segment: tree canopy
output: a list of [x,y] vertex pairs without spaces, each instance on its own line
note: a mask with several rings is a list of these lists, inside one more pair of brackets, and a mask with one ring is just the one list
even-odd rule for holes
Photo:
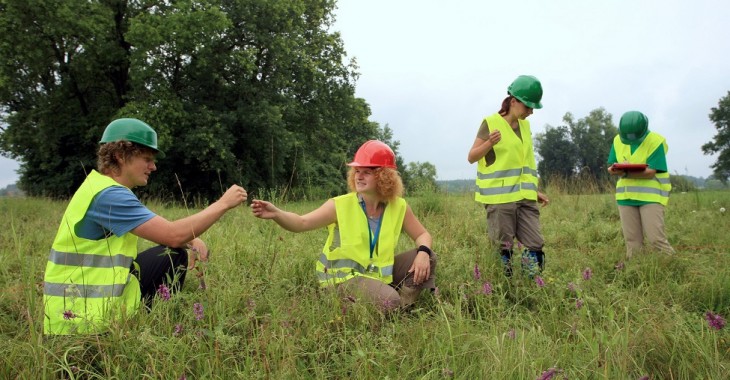
[[718,133],[714,136],[714,140],[703,145],[702,150],[705,155],[719,153],[717,160],[711,167],[713,168],[713,177],[726,183],[730,174],[730,90],[727,95],[720,99],[717,107],[712,107],[709,116],[710,120],[714,123]]
[[544,181],[549,181],[551,177],[560,177],[566,179],[579,175],[597,181],[607,179],[606,161],[618,129],[612,122],[612,115],[608,113],[602,107],[591,111],[587,117],[576,120],[574,116],[569,112],[564,115],[563,121],[566,125],[555,127],[547,125],[545,133],[535,133],[535,149],[539,156],[538,169],[539,174]]
[[[182,192],[214,198],[233,182],[252,188],[275,188],[307,185],[330,195],[343,190],[345,165],[362,142],[378,137],[392,139],[392,132],[368,120],[370,109],[364,99],[354,97],[357,63],[348,59],[339,33],[329,31],[334,19],[335,0],[183,0],[179,1],[79,0],[1,0],[0,11],[0,116],[5,126],[0,135],[0,153],[20,161],[20,187],[30,195],[66,197],[71,195],[95,164],[99,138],[108,122],[119,117],[137,117],[154,127],[166,156],[158,161],[159,169],[143,192],[163,197]],[[396,152],[398,142],[388,141]]]

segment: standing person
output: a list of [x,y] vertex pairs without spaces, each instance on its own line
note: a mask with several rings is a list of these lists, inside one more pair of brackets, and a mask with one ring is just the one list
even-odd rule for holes
[[493,243],[499,247],[505,275],[509,277],[512,273],[512,259],[515,237],[525,248],[522,254],[522,271],[530,277],[543,270],[545,263],[545,255],[543,251],[544,240],[540,230],[538,202],[545,206],[549,203],[549,199],[542,193],[538,191],[538,179],[530,125],[526,118],[532,114],[534,109],[540,109],[543,92],[541,84],[534,76],[521,75],[514,80],[507,90],[508,96],[503,100],[501,108],[498,112],[484,118],[467,158],[470,163],[478,162],[475,199],[486,207],[489,236]]
[[[432,238],[402,197],[403,187],[401,179],[396,169],[395,156],[390,147],[379,141],[371,140],[364,143],[357,151],[353,162],[349,163],[348,183],[349,193],[329,199],[317,209],[303,215],[281,210],[269,202],[255,199],[252,203],[253,214],[258,218],[271,219],[288,231],[303,232],[328,226],[329,235],[316,264],[317,274],[321,287],[333,285],[346,292],[357,292],[385,312],[410,305],[416,300],[422,289],[435,289],[436,254],[432,252]],[[402,229],[412,238],[417,248],[396,255],[395,250]]]
[[[671,185],[666,160],[668,146],[664,137],[655,132],[650,132],[648,128],[648,119],[642,112],[630,111],[622,115],[619,125],[619,133],[614,139],[608,159],[608,172],[612,175],[620,176],[616,185],[616,197],[626,245],[628,259],[643,248],[644,235],[654,249],[673,255],[674,250],[667,240],[664,228],[664,210],[668,202]],[[616,167],[616,163],[631,164],[646,164],[646,168],[636,171],[623,170]]]
[[[212,226],[224,213],[245,201],[247,196],[246,190],[237,185],[231,186],[220,199],[198,213],[176,221],[169,221],[147,209],[131,191],[134,187],[146,185],[151,173],[156,170],[155,157],[162,154],[157,145],[157,134],[148,124],[136,119],[125,118],[112,121],[105,129],[97,155],[98,171],[92,171],[73,196],[66,210],[51,249],[44,276],[44,334],[89,334],[105,332],[113,321],[135,313],[144,299],[149,305],[159,285],[163,284],[177,291],[185,280],[185,267],[193,268],[196,260],[207,261],[209,253],[205,243],[197,237]],[[137,255],[138,237],[160,244]],[[186,248],[191,251],[190,259]]]

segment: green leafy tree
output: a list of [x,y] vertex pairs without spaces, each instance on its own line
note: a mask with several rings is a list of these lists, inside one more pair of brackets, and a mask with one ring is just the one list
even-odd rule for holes
[[563,120],[567,125],[570,130],[571,139],[577,151],[577,172],[583,176],[586,176],[595,180],[600,180],[608,178],[606,167],[606,160],[610,151],[614,139],[618,132],[617,128],[612,121],[612,115],[608,113],[602,107],[591,111],[589,115],[576,121],[571,113],[566,113]]
[[714,140],[703,145],[702,150],[705,155],[719,153],[717,160],[711,167],[713,168],[713,177],[725,183],[730,175],[730,91],[728,94],[719,100],[718,107],[712,107],[709,116],[710,120],[714,123],[718,133],[714,136]]
[[535,149],[540,158],[537,166],[540,177],[547,184],[551,178],[559,177],[567,179],[573,177],[576,171],[578,160],[577,148],[571,140],[570,134],[570,130],[565,126],[552,127],[548,125],[544,133],[535,134]]
[[231,183],[240,183],[250,189],[311,186],[328,193],[341,192],[345,165],[361,142],[379,136],[379,125],[368,120],[371,111],[365,101],[354,96],[357,66],[354,60],[348,61],[339,33],[331,32],[335,0],[183,0],[173,2],[4,0],[0,5],[0,109],[7,126],[0,135],[0,152],[21,161],[20,186],[31,195],[69,196],[95,165],[95,150],[103,128],[115,117],[138,117],[156,128],[165,157],[158,162],[161,169],[141,192],[161,196],[185,192],[213,198]]
[[403,173],[404,183],[408,192],[432,192],[438,189],[437,182],[436,184],[437,171],[435,166],[429,162],[409,162]]
[[548,181],[552,178],[557,177],[568,179],[578,176],[597,182],[607,179],[606,166],[606,160],[618,130],[612,121],[612,116],[601,107],[590,112],[588,116],[577,120],[570,112],[566,113],[563,118],[566,125],[557,127],[547,126],[546,131],[535,135],[535,149],[540,158],[538,165],[538,171],[543,181]]

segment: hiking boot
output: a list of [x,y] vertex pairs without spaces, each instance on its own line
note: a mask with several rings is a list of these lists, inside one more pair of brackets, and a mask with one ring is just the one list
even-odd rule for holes
[[538,254],[536,251],[532,251],[525,249],[522,253],[522,259],[521,263],[522,273],[530,278],[534,278],[541,270],[540,264],[538,260]]
[[503,265],[505,277],[511,277],[513,273],[512,270],[511,260],[512,254],[512,250],[502,250],[501,253],[501,260]]

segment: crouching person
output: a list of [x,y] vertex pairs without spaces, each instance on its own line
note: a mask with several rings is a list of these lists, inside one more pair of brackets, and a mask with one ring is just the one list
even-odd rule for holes
[[[107,332],[113,321],[122,319],[135,313],[144,301],[150,303],[158,287],[163,284],[174,291],[181,287],[185,278],[185,267],[193,268],[196,260],[208,260],[207,246],[198,236],[210,228],[224,213],[245,201],[247,197],[245,189],[236,185],[231,186],[220,199],[198,213],[176,221],[169,221],[146,208],[130,189],[139,186],[145,186],[151,173],[156,170],[155,158],[163,153],[157,147],[157,134],[148,124],[136,119],[117,119],[109,124],[104,131],[97,155],[99,171],[92,171],[74,194],[67,207],[51,249],[44,276],[44,334],[93,334]],[[160,244],[138,255],[137,249],[138,237]]]
[[[403,189],[402,181],[396,169],[395,156],[390,147],[380,141],[370,140],[363,144],[356,153],[348,174],[349,193],[328,200],[317,209],[303,215],[281,210],[268,201],[258,200],[251,202],[254,216],[264,219],[271,219],[285,229],[294,232],[304,232],[327,226],[330,234],[316,264],[317,275],[321,286],[335,286],[348,294],[353,293],[361,295],[385,312],[408,306],[414,303],[423,289],[435,289],[436,254],[431,250],[432,238],[402,197]],[[405,231],[415,243],[416,248],[396,255],[395,250],[401,231]]]

